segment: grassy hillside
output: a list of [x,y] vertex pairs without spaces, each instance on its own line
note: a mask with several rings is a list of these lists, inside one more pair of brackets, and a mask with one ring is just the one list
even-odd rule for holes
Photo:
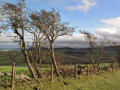
[[[8,51],[0,51],[0,65],[11,65],[12,61],[10,58],[10,55]],[[18,51],[18,56],[16,58],[16,63],[18,64],[25,63],[24,60],[24,58],[21,52]],[[10,51],[13,52],[15,51]]]
[[[55,49],[55,51],[56,59],[58,63],[67,64],[83,63],[88,63],[89,61],[89,49],[80,49],[64,48],[59,48]],[[0,65],[10,65],[11,63],[11,61],[9,53],[6,51],[1,51],[0,54]],[[109,62],[111,57],[114,56],[118,55],[114,52],[116,51],[110,50],[106,50],[103,55],[102,63],[103,62]],[[24,58],[21,52],[17,53],[19,54],[16,59],[17,65],[23,65],[25,63]],[[51,63],[51,60],[49,55],[47,55],[42,62],[43,64],[47,63]],[[98,60],[98,50],[95,50],[95,60]],[[10,51],[13,52],[15,51]]]
[[[97,76],[90,76],[84,75],[78,76],[78,78],[71,77],[63,78],[54,78],[54,81],[52,82],[51,83],[50,78],[44,78],[37,81],[19,82],[21,83],[17,82],[15,85],[15,90],[37,90],[34,88],[38,88],[40,90],[119,90],[120,86],[120,71],[116,71],[114,72],[102,72],[97,74]],[[0,90],[10,90],[9,84],[11,83],[7,82],[8,86],[4,87],[4,85],[8,79],[10,82],[10,78],[4,77],[5,78],[1,77],[0,78],[2,78],[0,81],[0,86]],[[0,71],[2,70],[8,72],[10,72],[10,69],[7,69],[11,67],[9,67],[3,66],[5,67],[0,67]],[[25,67],[17,67],[16,70],[19,71],[21,70],[24,71],[28,69]],[[43,69],[43,71],[45,71],[48,69]],[[3,79],[4,79],[4,82],[1,81]]]

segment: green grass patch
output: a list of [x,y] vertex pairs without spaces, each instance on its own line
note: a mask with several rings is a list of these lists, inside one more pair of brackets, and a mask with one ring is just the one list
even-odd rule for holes
[[[55,78],[54,76],[54,81],[52,82],[51,83],[50,78],[47,78],[41,79],[37,81],[34,80],[32,81],[18,83],[14,84],[16,85],[15,90],[35,90],[32,88],[38,88],[38,90],[119,90],[120,88],[120,71],[109,72],[105,72],[103,71],[99,73],[95,76],[90,76],[84,75],[78,76],[78,78],[71,77],[63,78]],[[9,72],[11,71],[11,67],[9,66],[0,66],[0,72]],[[24,71],[28,71],[28,68],[26,67],[16,67],[16,71],[19,72],[21,71],[21,73]],[[0,84],[0,90],[10,90],[10,87],[3,88],[2,84],[1,86]],[[10,82],[10,78],[8,77],[4,77],[0,80],[5,80],[3,81],[9,80]],[[49,68],[43,68],[40,70],[44,71],[48,71],[51,69]]]
[[[29,75],[29,72],[28,67],[15,67],[16,74],[25,74]],[[5,72],[11,73],[12,69],[12,66],[0,66],[0,73]],[[46,71],[50,71],[50,68],[41,68],[41,71],[48,72]]]

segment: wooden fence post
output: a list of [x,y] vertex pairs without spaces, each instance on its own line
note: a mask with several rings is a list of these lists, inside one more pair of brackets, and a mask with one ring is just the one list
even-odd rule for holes
[[115,67],[116,65],[116,72],[118,69],[118,63],[117,61]]
[[14,60],[12,64],[12,68],[11,81],[11,89],[14,90],[15,85],[14,87],[15,74],[15,63]]
[[77,78],[77,74],[78,68],[78,64],[75,64],[75,78]]
[[53,73],[54,75],[53,65],[51,65],[51,80],[53,83]]
[[89,63],[87,66],[87,74],[89,77]]
[[113,62],[111,65],[112,73],[114,71],[113,66]]

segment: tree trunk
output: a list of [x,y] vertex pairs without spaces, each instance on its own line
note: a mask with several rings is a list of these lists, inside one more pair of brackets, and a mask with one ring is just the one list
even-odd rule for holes
[[39,78],[42,78],[42,73],[41,75],[40,69],[37,63],[35,66],[35,70],[37,74],[38,79]]
[[51,65],[51,80],[53,83],[53,73],[54,75],[53,65]]
[[37,63],[38,63],[40,69],[41,59],[41,55],[40,57],[41,53],[41,46],[39,44],[38,51],[38,59]]
[[[25,29],[23,17],[23,10],[22,12],[23,8],[21,6],[19,13],[20,11],[20,22],[22,33],[21,37],[20,37],[21,41],[21,49],[25,58],[26,62],[28,66],[28,68],[31,74],[34,79],[38,79],[37,78],[32,67],[29,59],[28,54],[26,50],[25,37],[24,39],[25,34],[24,36]],[[20,35],[20,32],[19,34],[18,32],[17,35],[21,36]]]
[[37,78],[35,74],[31,64],[29,59],[28,54],[26,50],[25,45],[26,44],[22,43],[22,48],[21,48],[24,56],[27,64],[28,66],[28,68],[31,74],[34,79],[38,79]]
[[94,51],[92,49],[90,56],[91,61],[93,69],[93,75],[96,75],[96,69],[94,57]]
[[31,59],[32,62],[35,70],[38,78],[41,78],[42,76],[40,72],[40,68],[38,63],[34,61],[33,56],[31,51],[29,51],[29,52]]
[[12,65],[12,69],[11,82],[11,89],[14,90],[14,86],[15,74],[15,63],[14,61]]
[[59,78],[60,76],[60,74],[57,67],[55,56],[53,43],[50,44],[51,52],[51,56],[54,67],[56,73]]
[[77,78],[77,74],[78,68],[78,64],[75,64],[75,78]]

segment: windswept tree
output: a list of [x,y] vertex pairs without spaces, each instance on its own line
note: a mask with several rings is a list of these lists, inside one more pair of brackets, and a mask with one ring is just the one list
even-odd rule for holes
[[7,15],[7,17],[5,19],[6,22],[5,23],[8,28],[9,29],[10,29],[18,36],[21,43],[21,49],[25,58],[27,64],[30,72],[33,78],[35,79],[37,78],[31,65],[28,55],[26,48],[25,35],[25,23],[24,19],[25,21],[24,12],[25,6],[25,2],[24,0],[20,0],[17,4],[8,3],[4,3],[2,6],[2,10],[3,10],[5,15]]
[[119,65],[120,68],[120,43],[116,42],[112,42],[112,45],[117,54],[117,58]]
[[38,14],[34,14],[34,18],[33,18],[36,23],[37,23],[37,27],[41,30],[47,39],[49,43],[49,45],[51,52],[51,57],[55,70],[56,73],[59,78],[60,76],[60,75],[59,71],[57,67],[56,59],[55,59],[54,44],[55,40],[60,36],[71,34],[73,34],[71,33],[75,30],[74,29],[73,27],[69,27],[68,24],[69,23],[63,22],[62,23],[61,18],[59,12],[56,12],[55,9],[53,9],[50,11],[41,10]]
[[101,40],[100,43],[99,47],[98,45],[99,49],[99,60],[101,61],[103,57],[104,51],[104,46],[105,42]]
[[90,51],[90,63],[92,64],[94,71],[94,75],[96,75],[96,68],[94,54],[95,44],[96,36],[95,35],[90,33],[91,32],[81,31],[80,30],[81,34],[84,34],[86,38],[89,43]]
[[[40,67],[41,63],[44,58],[45,54],[46,54],[45,51],[41,50],[43,49],[41,48],[46,46],[46,39],[45,34],[41,31],[45,28],[43,28],[43,22],[42,24],[43,20],[40,20],[41,18],[37,16],[41,14],[38,13],[40,12],[34,11],[33,12],[29,14],[27,19],[26,22],[26,31],[30,33],[33,39],[32,41],[32,45],[28,52],[29,52],[30,56],[30,58],[33,64],[38,77],[41,78],[42,77],[40,71]],[[39,20],[39,22],[35,22],[37,21],[35,19]]]
[[[120,54],[120,43],[116,42],[112,42],[112,45],[115,50],[116,51],[119,56]],[[119,58],[120,60],[120,57]]]
[[6,17],[5,16],[3,13],[4,11],[2,9],[2,4],[0,4],[0,35],[1,37],[1,32],[4,31],[2,30],[6,28],[6,25],[4,23],[4,19],[2,19]]
[[104,51],[104,45],[106,43],[102,40],[101,39],[98,43],[97,47],[98,51],[97,58],[96,67],[99,72],[100,69],[100,64],[103,59]]

